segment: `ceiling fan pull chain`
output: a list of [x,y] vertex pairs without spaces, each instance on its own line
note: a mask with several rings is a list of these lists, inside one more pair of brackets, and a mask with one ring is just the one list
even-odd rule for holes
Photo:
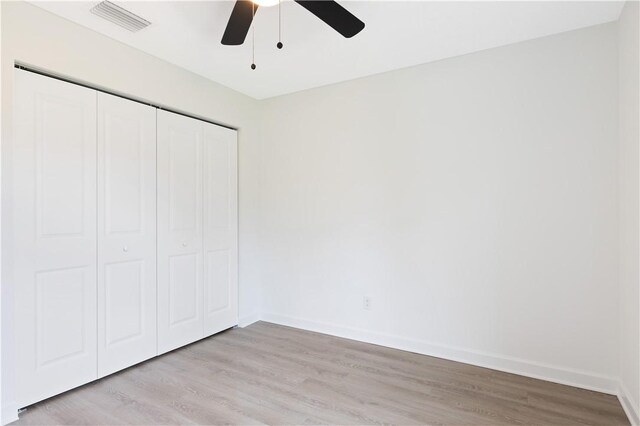
[[279,42],[278,40],[277,47],[278,49],[282,49],[283,45],[283,44],[281,41],[281,27],[282,25],[281,20],[282,22],[281,15],[281,1],[283,0],[278,0],[278,11],[279,23],[278,21],[279,27],[279,38],[278,36]]
[[[255,23],[253,23],[252,28],[252,60],[251,69],[254,70],[256,69],[255,58]],[[252,3],[252,14],[254,18],[255,16],[255,3]]]

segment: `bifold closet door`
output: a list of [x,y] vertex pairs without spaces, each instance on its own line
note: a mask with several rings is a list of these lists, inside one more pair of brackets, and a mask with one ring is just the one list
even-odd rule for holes
[[98,93],[98,280],[98,375],[102,377],[155,356],[157,351],[156,326],[156,110],[152,107],[103,93]]
[[3,155],[7,155],[9,186],[8,207],[4,212],[12,226],[4,231],[4,249],[10,251],[9,275],[15,290],[15,338],[17,398],[18,407],[25,406],[93,380],[97,377],[96,360],[96,97],[96,91],[25,71],[15,70],[14,138],[10,145],[3,146]]
[[238,323],[237,228],[237,131],[164,111],[158,111],[158,349],[162,353],[231,327]]
[[202,123],[204,130],[203,157],[204,187],[204,300],[205,304],[204,323],[204,331],[207,336],[238,324],[238,248],[237,237],[238,233],[237,210],[237,131],[206,123]]
[[157,129],[158,225],[158,352],[163,353],[197,340],[203,337],[203,210],[202,159],[203,127],[201,121],[160,110],[157,116]]

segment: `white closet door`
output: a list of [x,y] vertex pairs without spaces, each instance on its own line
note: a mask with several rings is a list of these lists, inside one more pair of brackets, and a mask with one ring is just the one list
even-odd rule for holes
[[204,307],[204,329],[207,336],[234,326],[238,324],[238,258],[237,235],[238,230],[237,213],[237,132],[212,124],[204,123],[204,160],[203,164],[204,176]]
[[101,377],[135,364],[156,355],[156,126],[156,112],[152,107],[103,93],[98,93],[98,375]]
[[202,163],[203,126],[201,121],[160,110],[158,114],[158,292],[158,352],[163,353],[199,339],[203,337],[203,278]]
[[15,319],[17,395],[18,405],[25,406],[85,383],[97,377],[96,356],[96,91],[24,71],[16,70],[14,138],[10,146],[4,146],[3,155],[9,155],[9,176],[11,192],[8,204],[13,225],[7,236],[5,249],[14,251],[10,273],[15,289]]

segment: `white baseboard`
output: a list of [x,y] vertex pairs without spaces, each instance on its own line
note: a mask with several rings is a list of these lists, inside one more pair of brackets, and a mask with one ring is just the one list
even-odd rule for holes
[[247,315],[239,318],[239,320],[238,327],[243,328],[248,326],[258,321],[260,321],[261,317],[260,313],[252,313],[254,314]]
[[633,399],[623,383],[619,382],[618,398],[631,424],[635,426],[640,426],[640,410],[638,406],[637,407],[637,402]]
[[8,404],[2,407],[2,416],[1,421],[2,425],[6,425],[13,422],[18,420],[18,411],[19,407],[15,404],[11,403],[13,404]]
[[271,313],[263,313],[260,318],[264,321],[302,329],[407,351],[464,363],[543,380],[614,395],[619,393],[618,380],[612,377],[604,376],[557,366],[547,365],[531,361],[496,354],[453,347],[441,344],[401,337],[333,324],[318,322]]

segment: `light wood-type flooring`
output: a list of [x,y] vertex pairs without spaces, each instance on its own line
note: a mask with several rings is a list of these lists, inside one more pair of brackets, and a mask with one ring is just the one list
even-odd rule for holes
[[212,424],[465,424],[488,425],[511,424],[549,424],[562,425],[585,424],[610,425],[629,424],[616,397],[450,361],[266,323],[260,322],[245,328],[232,329],[32,406],[13,424]]

